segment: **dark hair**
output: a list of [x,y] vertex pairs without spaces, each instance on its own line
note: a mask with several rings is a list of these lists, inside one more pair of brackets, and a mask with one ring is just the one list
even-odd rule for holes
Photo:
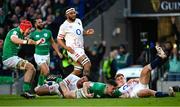
[[117,77],[122,76],[124,77],[124,75],[120,73],[118,74],[116,74],[114,78],[116,79]]
[[120,44],[119,46],[119,50],[121,48],[125,49],[124,50],[123,54],[127,53],[127,52],[126,48],[124,44]]
[[116,87],[117,86],[117,82],[116,84],[115,80],[111,79],[107,81],[107,85],[108,84]]

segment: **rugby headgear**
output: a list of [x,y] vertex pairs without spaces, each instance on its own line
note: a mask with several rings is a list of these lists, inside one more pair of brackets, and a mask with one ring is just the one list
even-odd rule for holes
[[30,28],[32,28],[32,23],[30,21],[26,20],[22,20],[20,23],[19,28],[20,26],[20,30],[21,28],[24,32],[25,31]]
[[76,8],[70,8],[66,10],[65,14],[69,14],[71,11],[72,13],[72,11],[77,13],[75,9]]

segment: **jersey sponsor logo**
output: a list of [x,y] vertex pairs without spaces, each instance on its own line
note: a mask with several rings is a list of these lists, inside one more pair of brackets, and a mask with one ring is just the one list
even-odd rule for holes
[[80,29],[77,29],[76,32],[77,35],[81,35],[81,33],[82,33]]
[[37,38],[39,38],[39,35],[34,36]]
[[46,39],[45,38],[41,38],[41,43],[45,43],[46,41]]

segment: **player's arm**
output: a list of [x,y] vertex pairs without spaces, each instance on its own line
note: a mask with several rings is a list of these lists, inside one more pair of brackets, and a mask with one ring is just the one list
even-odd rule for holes
[[76,94],[75,91],[71,91],[65,86],[64,82],[60,82],[60,86],[62,91],[63,96],[66,98],[76,98]]
[[18,38],[18,36],[16,35],[12,35],[11,37],[11,41],[16,44],[25,44],[36,45],[40,44],[41,41],[35,41],[31,39],[28,39],[26,40]]
[[52,46],[60,58],[63,58],[63,56],[60,52],[58,48],[58,46],[55,42],[52,36],[50,40]]
[[127,84],[128,82],[128,84],[134,82],[140,83],[139,82],[139,78],[137,78],[133,79],[128,80]]
[[91,98],[95,95],[93,93],[89,93],[89,91],[88,91],[90,87],[90,84],[92,83],[88,82],[84,82],[83,85],[83,90],[84,94],[87,98]]
[[94,29],[86,29],[88,30],[84,30],[83,33],[85,36],[93,35],[94,33]]
[[[74,52],[74,50],[70,47],[66,46],[63,40],[60,36],[58,36],[57,41],[60,46],[61,46],[69,52],[73,54]],[[61,36],[62,36],[62,35],[61,34]]]

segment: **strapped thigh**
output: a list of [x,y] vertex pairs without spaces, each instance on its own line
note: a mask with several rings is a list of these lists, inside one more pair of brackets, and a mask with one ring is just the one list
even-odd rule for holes
[[30,63],[26,60],[22,60],[18,62],[17,67],[17,68],[21,70],[25,70],[27,63]]
[[80,62],[83,66],[87,63],[90,62],[89,58],[85,55]]
[[74,71],[75,70],[81,71],[83,68],[84,67],[75,65],[74,67]]

